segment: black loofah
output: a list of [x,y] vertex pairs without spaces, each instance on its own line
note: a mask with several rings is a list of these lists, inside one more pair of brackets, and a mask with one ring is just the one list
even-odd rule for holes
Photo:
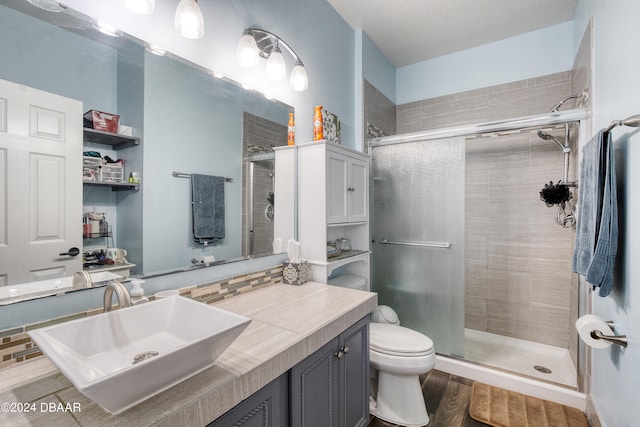
[[568,186],[564,185],[559,180],[557,184],[555,184],[551,180],[549,184],[545,184],[544,188],[540,192],[540,199],[549,207],[556,205],[569,201],[572,197]]

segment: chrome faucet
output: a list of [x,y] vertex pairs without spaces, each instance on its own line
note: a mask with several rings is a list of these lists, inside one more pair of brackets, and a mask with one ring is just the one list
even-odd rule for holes
[[119,306],[122,308],[132,306],[131,299],[129,293],[126,288],[122,283],[118,282],[108,282],[105,288],[104,299],[103,312],[111,311],[112,307],[112,297],[114,293],[116,294]]

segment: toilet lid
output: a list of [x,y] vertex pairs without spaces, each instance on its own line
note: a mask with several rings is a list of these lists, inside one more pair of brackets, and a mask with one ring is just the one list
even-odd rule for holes
[[424,335],[411,329],[391,324],[370,323],[370,349],[380,353],[392,355],[421,356],[433,353],[433,343],[431,339]]

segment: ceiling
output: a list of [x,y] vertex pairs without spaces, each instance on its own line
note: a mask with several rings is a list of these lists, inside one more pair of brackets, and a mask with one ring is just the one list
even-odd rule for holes
[[393,65],[399,67],[519,35],[572,20],[578,0],[327,0],[353,29],[362,29]]

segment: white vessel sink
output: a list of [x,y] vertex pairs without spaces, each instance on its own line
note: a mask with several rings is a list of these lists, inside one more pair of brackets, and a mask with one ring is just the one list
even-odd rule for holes
[[110,413],[117,414],[209,367],[249,324],[250,318],[178,296],[160,300],[43,328],[27,332],[42,351],[80,392],[94,401]]

